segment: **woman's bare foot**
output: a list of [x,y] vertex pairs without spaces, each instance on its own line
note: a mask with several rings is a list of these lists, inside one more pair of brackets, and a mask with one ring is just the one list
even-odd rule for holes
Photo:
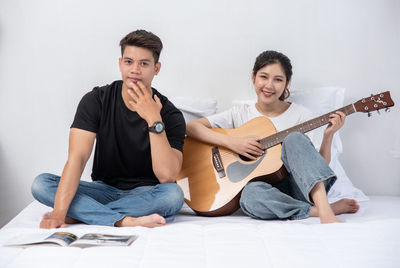
[[336,202],[331,204],[331,207],[335,215],[338,215],[348,213],[356,213],[359,209],[360,207],[356,200],[344,198]]
[[317,182],[313,188],[310,193],[310,197],[314,200],[315,206],[311,207],[310,216],[319,216],[321,223],[327,223],[342,222],[335,216],[337,215],[347,213],[353,213],[357,212],[360,207],[356,201],[352,199],[342,199],[332,204],[329,204],[328,201],[324,185],[322,182]]
[[309,217],[319,217],[321,223],[327,223],[342,222],[337,218],[335,217],[335,213],[332,209],[332,207],[327,207],[323,209],[320,210],[323,212],[320,212],[316,206],[313,206],[311,209]]
[[[81,223],[80,221],[75,219],[68,216],[66,216],[65,219],[65,223],[68,224],[72,224]],[[47,213],[43,214],[42,219],[47,219],[51,218],[51,212],[45,212]]]
[[350,199],[342,199],[334,203],[330,204],[330,209],[329,207],[323,208],[325,209],[318,210],[318,208],[314,206],[311,209],[310,213],[310,217],[320,217],[321,224],[322,223],[327,223],[342,222],[334,215],[338,215],[348,213],[356,213],[359,209],[360,207],[356,200]]
[[166,224],[166,222],[165,218],[164,218],[158,214],[150,214],[152,215],[137,217],[130,217],[128,216],[117,222],[115,224],[116,227],[130,227],[139,226],[150,227],[150,228],[162,226]]
[[333,213],[320,213],[320,221],[322,224],[333,223],[341,223],[342,221],[337,218]]

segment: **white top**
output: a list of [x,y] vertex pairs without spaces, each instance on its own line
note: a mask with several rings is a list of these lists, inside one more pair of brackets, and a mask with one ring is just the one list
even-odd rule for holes
[[[212,128],[237,128],[241,126],[250,120],[258,117],[265,116],[260,113],[256,108],[254,103],[251,104],[245,103],[235,105],[230,109],[223,112],[206,117],[210,123]],[[309,109],[299,104],[291,103],[288,109],[283,113],[278,116],[274,117],[267,117],[273,124],[278,132],[282,131],[311,119],[313,114]],[[315,147],[314,130],[306,133],[312,141]],[[319,148],[320,144],[317,145]]]

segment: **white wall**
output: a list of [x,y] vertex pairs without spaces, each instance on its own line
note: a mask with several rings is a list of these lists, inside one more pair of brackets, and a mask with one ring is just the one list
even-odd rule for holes
[[[255,58],[262,50],[271,49],[282,51],[290,57],[294,66],[293,88],[334,85],[347,88],[346,104],[382,90],[391,90],[394,101],[399,100],[400,40],[400,1],[393,0],[325,1],[265,1],[212,1],[108,1],[0,0],[0,226],[7,222],[31,201],[30,184],[36,175],[43,172],[61,173],[67,156],[68,132],[78,102],[83,94],[97,85],[102,85],[120,78],[117,63],[120,51],[119,40],[130,31],[141,28],[154,32],[163,40],[165,48],[161,55],[162,69],[153,85],[168,96],[180,95],[218,98],[220,111],[228,108],[233,99],[247,99],[253,96],[250,74]],[[351,115],[341,133],[345,150],[340,159],[353,183],[367,194],[400,195],[400,160],[390,153],[394,144],[399,144],[399,110],[397,105],[390,113],[369,118],[362,114]],[[83,176],[87,179],[90,173],[88,168]]]

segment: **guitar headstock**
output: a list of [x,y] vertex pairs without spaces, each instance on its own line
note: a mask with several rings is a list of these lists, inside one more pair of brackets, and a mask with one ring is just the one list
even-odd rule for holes
[[364,98],[354,103],[355,110],[358,112],[362,112],[367,113],[385,108],[387,109],[390,107],[394,106],[394,103],[390,96],[390,92],[386,91],[366,98]]

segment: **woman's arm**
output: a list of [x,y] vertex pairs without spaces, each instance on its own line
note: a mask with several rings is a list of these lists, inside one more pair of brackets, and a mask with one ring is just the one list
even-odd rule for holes
[[257,139],[244,137],[245,138],[234,137],[213,131],[211,128],[211,125],[207,118],[201,118],[187,123],[186,131],[187,135],[191,137],[199,140],[203,142],[214,144],[225,147],[229,149],[250,159],[257,159],[253,156],[258,156],[263,154],[263,148]]
[[328,164],[330,163],[331,159],[331,149],[333,138],[334,133],[341,128],[344,124],[346,116],[343,112],[338,111],[335,113],[330,115],[329,123],[327,128],[325,129],[323,138],[320,149],[320,153],[324,158]]

